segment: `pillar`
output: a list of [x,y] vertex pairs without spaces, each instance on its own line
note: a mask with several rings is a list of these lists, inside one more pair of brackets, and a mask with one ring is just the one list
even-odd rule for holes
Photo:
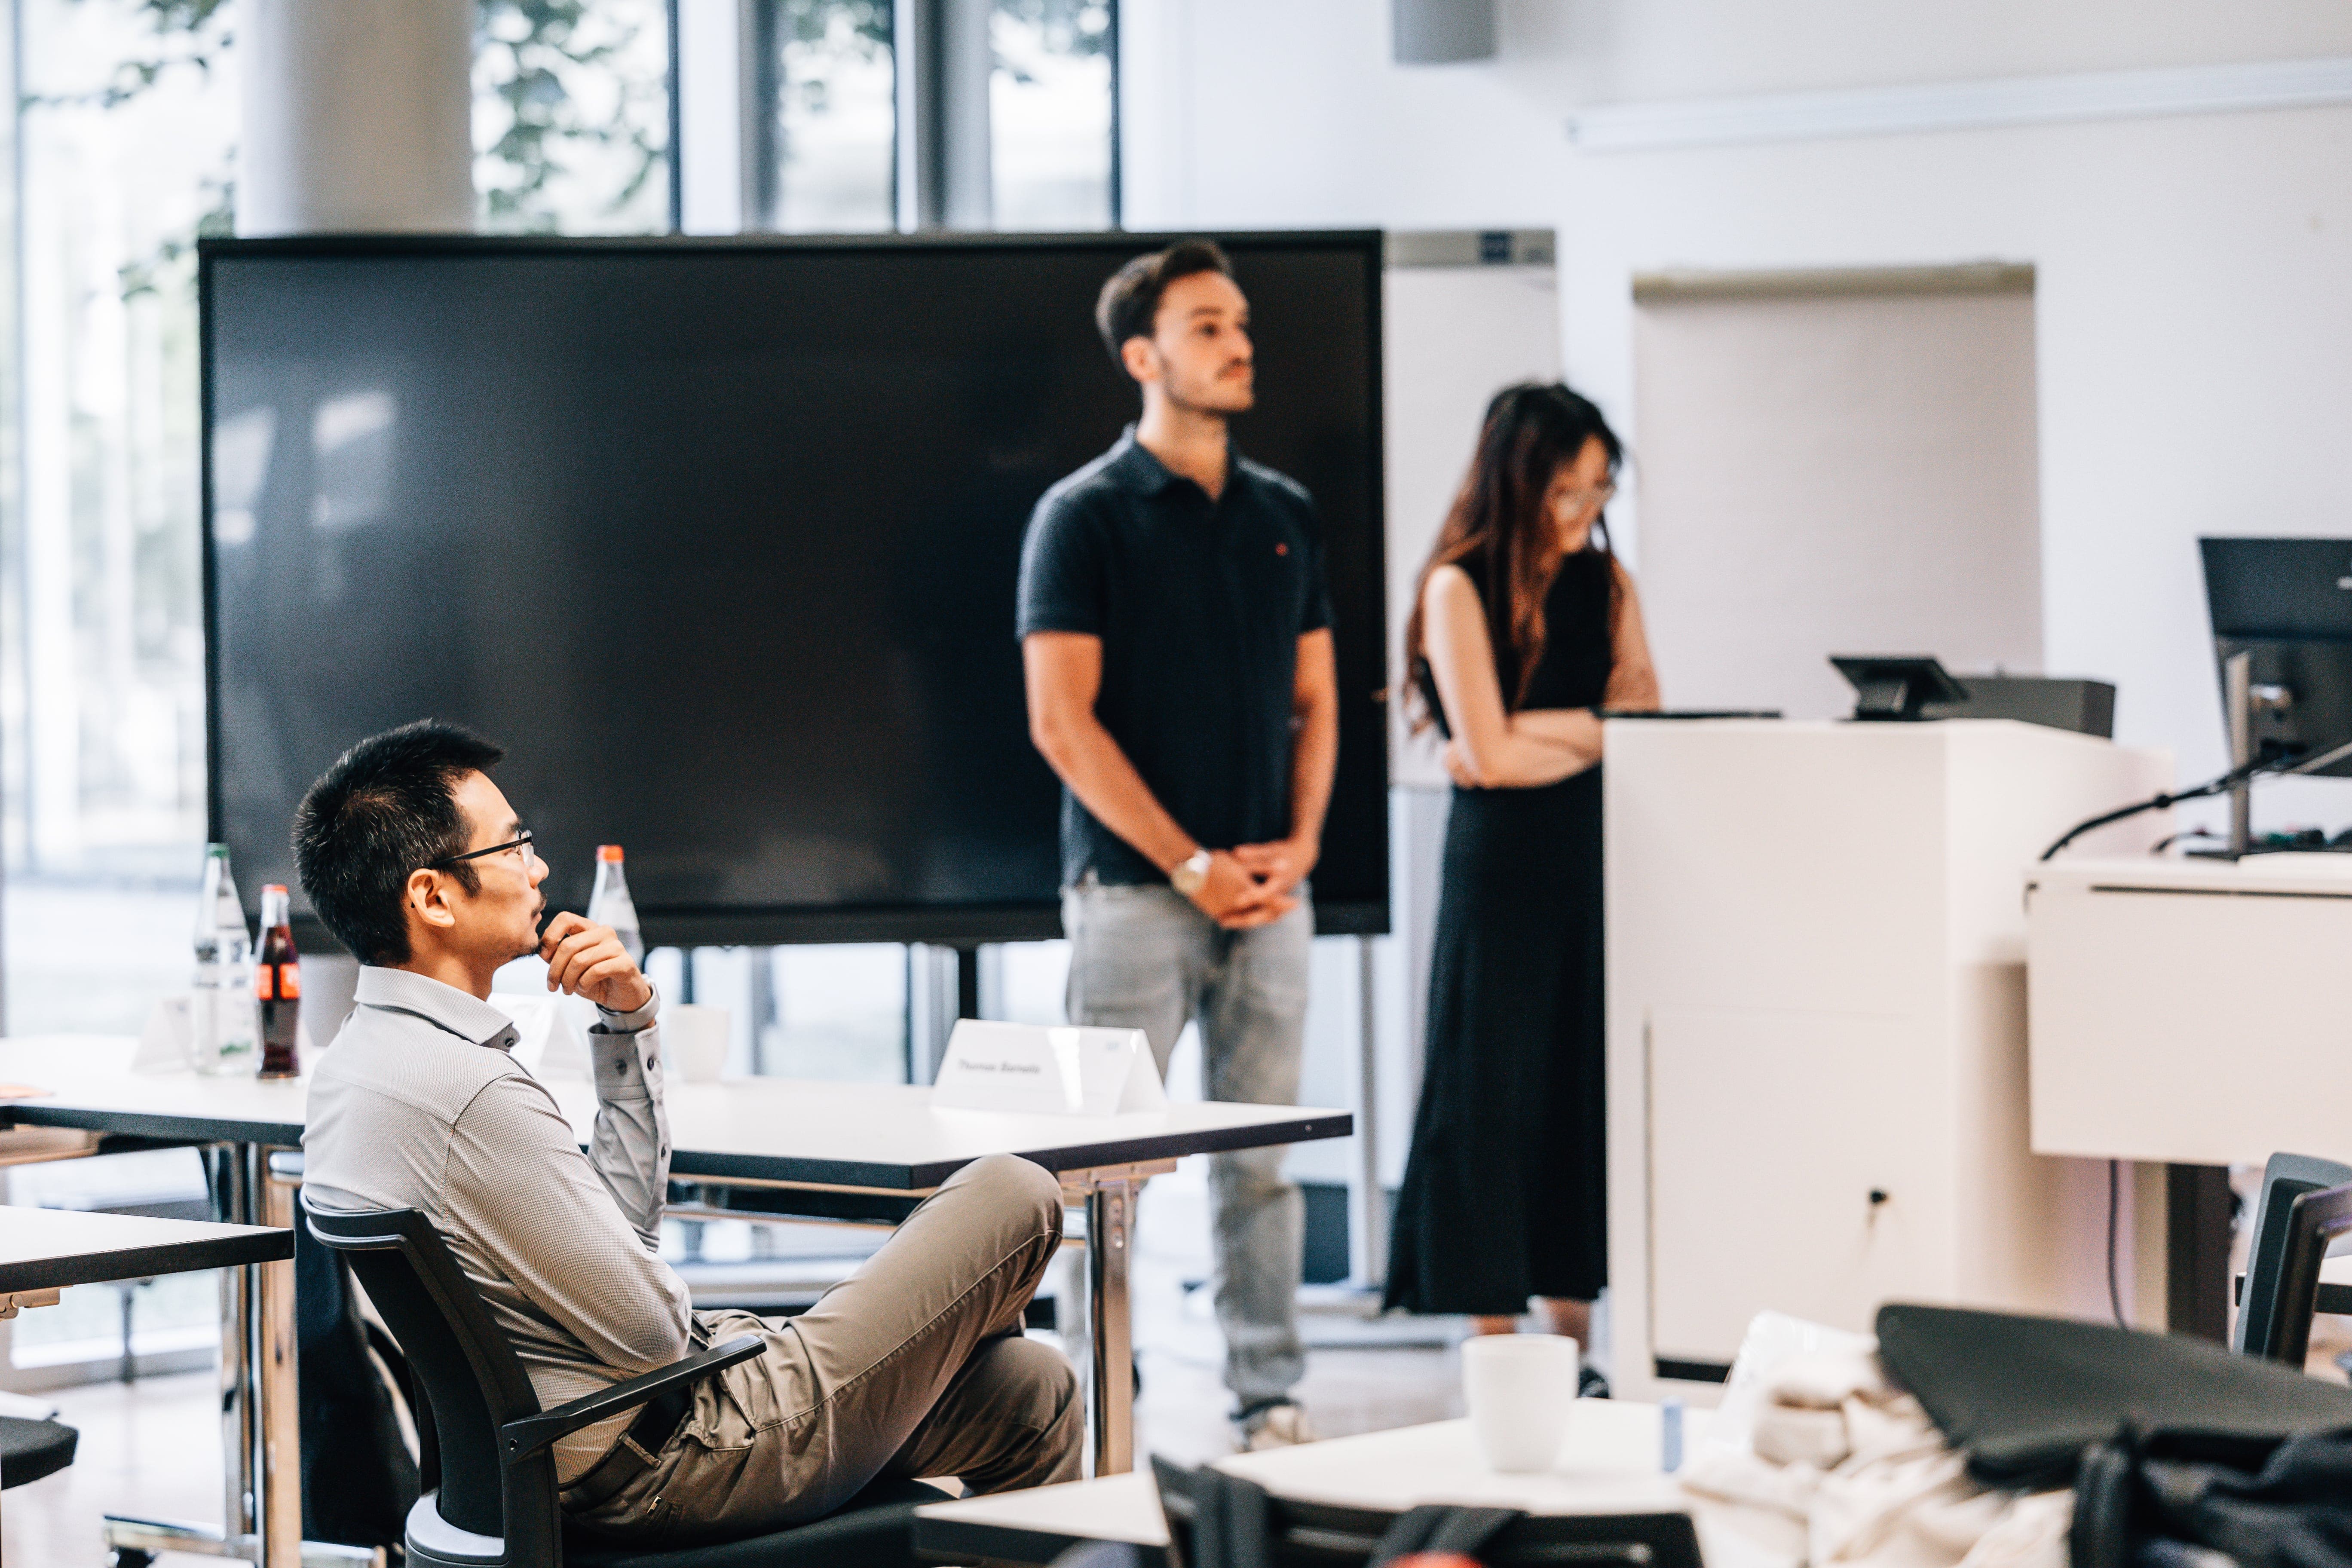
[[236,37],[243,102],[236,222],[239,236],[257,237],[328,232],[449,232],[473,227],[471,75],[475,5],[467,0],[244,0]]

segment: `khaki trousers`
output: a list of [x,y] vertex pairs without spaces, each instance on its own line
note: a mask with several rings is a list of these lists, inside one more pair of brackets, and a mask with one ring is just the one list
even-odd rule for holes
[[910,1215],[884,1247],[803,1315],[784,1321],[727,1310],[696,1314],[707,1343],[751,1331],[767,1339],[765,1352],[698,1384],[690,1414],[644,1470],[603,1502],[574,1516],[583,1524],[635,1541],[760,1534],[826,1515],[878,1477],[958,1477],[971,1491],[993,1492],[1078,1479],[1084,1420],[1075,1372],[1058,1351],[1020,1336],[1024,1311],[1062,1237],[1059,1184],[1042,1167],[1011,1156],[992,1156],[964,1167]]

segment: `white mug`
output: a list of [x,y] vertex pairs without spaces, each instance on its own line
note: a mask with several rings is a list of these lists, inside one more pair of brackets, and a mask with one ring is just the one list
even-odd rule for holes
[[1471,1337],[1461,1345],[1464,1392],[1476,1445],[1490,1469],[1508,1473],[1540,1472],[1554,1468],[1579,1385],[1580,1347],[1574,1338],[1540,1334],[1495,1334]]
[[722,1077],[731,1043],[731,1016],[729,1009],[716,1005],[670,1003],[662,1009],[660,1019],[665,1054],[682,1079],[689,1083],[716,1082]]

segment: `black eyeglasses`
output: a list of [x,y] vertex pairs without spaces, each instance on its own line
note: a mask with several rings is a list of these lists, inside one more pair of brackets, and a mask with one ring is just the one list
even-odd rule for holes
[[533,833],[526,828],[515,838],[498,845],[440,858],[429,863],[426,868],[446,868],[461,862],[509,852],[516,852],[521,867],[527,872],[536,857]]

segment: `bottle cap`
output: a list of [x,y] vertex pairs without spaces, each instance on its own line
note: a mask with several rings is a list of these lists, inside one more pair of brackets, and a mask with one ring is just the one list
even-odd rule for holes
[[266,884],[262,889],[265,896],[271,895],[289,895],[289,889],[286,885],[278,884]]
[[624,861],[623,847],[614,844],[597,846],[596,856],[599,862],[618,864]]

